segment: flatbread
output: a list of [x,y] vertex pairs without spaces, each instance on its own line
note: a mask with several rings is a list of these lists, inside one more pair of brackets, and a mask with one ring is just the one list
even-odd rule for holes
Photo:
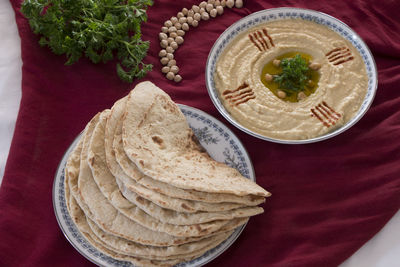
[[173,266],[178,263],[183,261],[181,259],[161,260],[154,260],[132,256],[116,252],[106,247],[106,246],[93,232],[87,222],[85,214],[77,203],[75,198],[71,194],[68,201],[69,207],[71,217],[80,233],[84,236],[89,243],[101,252],[106,255],[118,260],[126,261],[130,262],[136,266],[157,266],[168,267]]
[[[190,226],[184,225],[180,226],[172,224],[164,223],[152,217],[142,210],[136,205],[124,198],[120,191],[115,178],[108,168],[106,162],[106,156],[104,147],[105,141],[104,136],[106,129],[107,118],[111,116],[110,112],[105,112],[100,115],[100,117],[94,129],[88,148],[88,162],[91,169],[94,180],[102,193],[117,210],[130,219],[143,226],[151,230],[166,233],[174,236],[195,237],[208,235],[217,232],[220,228],[229,223],[229,221],[223,220],[209,222]],[[117,169],[113,171],[117,177],[126,176],[122,173],[122,169]],[[169,201],[168,199],[159,201]]]
[[[264,202],[265,198],[261,196],[250,195],[242,196],[238,196],[230,194],[203,192],[195,190],[186,189],[186,190],[155,180],[145,175],[137,168],[136,164],[129,159],[124,150],[122,143],[122,118],[128,97],[125,97],[116,102],[112,108],[112,112],[106,126],[105,148],[107,157],[107,164],[111,172],[115,175],[119,172],[118,168],[123,170],[124,174],[139,184],[148,189],[170,197],[212,203],[219,203],[224,202],[237,203],[252,206],[258,205]],[[186,212],[188,210],[182,210]]]
[[107,109],[93,117],[86,126],[82,135],[68,157],[65,170],[65,193],[67,208],[78,229],[87,240],[101,252],[115,259],[131,262],[136,266],[172,266],[178,263],[194,259],[223,242],[235,229],[248,221],[249,217],[263,212],[262,208],[255,205],[262,203],[270,194],[253,182],[245,178],[236,170],[213,160],[198,143],[183,114],[167,94],[149,82],[142,82],[128,96],[117,101],[111,110]]
[[84,140],[88,132],[91,133],[93,130],[99,118],[100,114],[101,113],[97,113],[89,122],[86,126],[81,136],[79,141],[78,146],[75,147],[71,153],[66,165],[65,174],[66,178],[65,183],[68,184],[67,189],[70,193],[78,202],[80,207],[85,208],[87,211],[88,209],[86,205],[80,201],[80,196],[78,188],[78,179],[80,172],[81,167],[80,164],[81,160],[81,156],[83,148]]
[[[198,201],[189,200],[178,198],[174,198],[143,186],[125,175],[117,175],[125,184],[129,184],[128,188],[133,191],[137,194],[146,199],[164,208],[174,210],[180,212],[185,212],[192,213],[200,211],[217,212],[221,211],[225,211],[235,209],[246,206],[246,205],[239,203],[228,203],[230,202],[213,203]],[[121,146],[122,143],[121,130],[122,123],[119,124],[120,128],[116,132],[114,138],[114,146]]]
[[[170,266],[183,261],[188,261],[201,255],[206,251],[218,245],[230,235],[233,231],[226,231],[221,234],[212,236],[202,240],[178,246],[160,247],[144,246],[128,240],[111,235],[103,231],[83,213],[75,198],[70,194],[69,177],[76,180],[79,174],[80,156],[84,140],[84,135],[71,153],[68,159],[65,172],[65,194],[67,201],[67,207],[72,218],[79,230],[91,244],[105,254],[121,260],[129,261],[137,265],[152,266]],[[89,131],[94,129],[90,126]],[[97,124],[94,128],[96,131]]]
[[[162,261],[150,260],[123,255],[117,253],[104,247],[86,222],[84,213],[71,193],[70,184],[70,179],[76,182],[79,174],[80,156],[83,145],[83,138],[80,138],[78,143],[69,155],[65,169],[65,175],[64,186],[67,209],[79,232],[95,247],[101,252],[113,258],[133,263],[136,266],[163,266],[165,267],[172,266],[182,261],[183,260],[178,259]],[[98,118],[98,114],[93,119],[95,120]]]
[[[131,220],[114,208],[104,196],[93,179],[90,168],[87,162],[87,155],[89,142],[93,132],[87,131],[85,137],[81,154],[80,169],[78,180],[78,187],[80,199],[78,202],[86,215],[88,217],[94,221],[103,231],[144,245],[161,246],[177,245],[195,241],[202,238],[197,238],[177,237],[162,233],[150,230]],[[110,112],[107,110],[103,112]]]
[[[231,235],[233,231],[227,232],[194,242],[172,247],[163,247],[141,246],[140,244],[110,235],[101,230],[95,223],[88,219],[88,224],[93,232],[108,248],[117,252],[118,253],[135,256],[135,255],[156,260],[162,260],[179,259],[183,261],[187,261],[199,256],[208,250],[216,246]],[[143,255],[137,255],[138,251]]]
[[[140,184],[141,180],[146,179],[132,163],[133,170],[131,174],[137,177],[133,179],[127,175],[118,163],[116,159],[116,153],[113,149],[113,144],[116,148],[118,145],[123,152],[121,137],[122,127],[122,122],[121,118],[123,113],[123,108],[127,98],[123,98],[115,103],[113,107],[105,128],[105,150],[107,166],[112,174],[117,177],[125,183],[129,183],[129,188],[142,197],[164,208],[171,209],[179,212],[216,211],[221,211],[235,209],[246,205],[242,203],[231,203],[227,202],[213,203],[198,201],[188,200],[174,197],[161,193],[159,189],[152,190]],[[154,181],[153,179],[147,177],[147,182]],[[257,203],[257,199],[251,203],[253,204]],[[168,190],[161,190],[164,192],[168,193]],[[141,176],[138,183],[136,180]],[[259,197],[263,200],[265,198]],[[165,186],[161,186],[163,189]],[[214,196],[210,196],[211,199]]]
[[152,202],[145,199],[139,196],[132,191],[127,189],[123,183],[117,179],[117,182],[123,195],[130,201],[134,203],[148,214],[153,217],[163,222],[172,224],[181,225],[194,225],[202,223],[211,222],[218,220],[232,220],[257,215],[263,213],[263,209],[260,207],[253,206],[236,209],[227,211],[217,212],[202,212],[190,213],[178,212],[160,207]]
[[192,189],[205,192],[234,194],[238,196],[253,195],[265,197],[269,196],[268,192],[250,180],[242,176],[237,170],[226,165],[215,161],[195,142],[193,133],[180,109],[165,92],[150,82],[141,82],[130,92],[123,121],[122,132],[123,146],[127,155],[143,173],[156,180],[184,189]]
[[69,209],[70,205],[69,206],[70,196],[71,192],[70,191],[69,181],[71,176],[71,179],[77,179],[78,175],[79,175],[80,159],[80,155],[82,150],[83,144],[83,138],[80,138],[78,142],[71,152],[70,152],[69,156],[67,160],[66,166],[64,170],[64,183],[65,197],[67,209],[70,214],[72,213]]

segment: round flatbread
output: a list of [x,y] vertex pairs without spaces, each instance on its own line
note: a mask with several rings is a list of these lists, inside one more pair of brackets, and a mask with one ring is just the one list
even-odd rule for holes
[[[110,249],[118,253],[135,256],[143,257],[155,260],[164,260],[179,259],[183,261],[187,261],[199,256],[208,250],[218,245],[232,234],[232,231],[227,232],[194,242],[176,246],[164,247],[142,246],[134,242],[129,241],[125,239],[110,235],[101,230],[96,224],[89,219],[87,219],[88,224],[95,235]],[[138,251],[140,251],[141,255],[137,255]]]
[[[195,241],[202,238],[175,237],[164,233],[153,231],[131,220],[114,208],[102,193],[93,179],[92,173],[87,161],[87,157],[89,142],[92,136],[92,132],[87,131],[84,140],[81,156],[79,177],[78,178],[78,188],[80,200],[78,202],[85,214],[97,224],[103,231],[144,245],[161,246],[177,245]],[[110,112],[107,110],[103,112]]]
[[[126,178],[122,170],[118,168],[114,169],[114,176],[110,171],[106,163],[106,156],[104,147],[105,143],[104,135],[105,135],[107,119],[111,118],[113,113],[105,112],[100,115],[100,117],[94,129],[88,148],[88,162],[91,169],[94,180],[102,193],[117,210],[130,219],[151,230],[166,233],[174,236],[195,237],[209,235],[218,231],[230,221],[222,220],[209,222],[190,226],[184,225],[177,225],[165,223],[150,216],[136,205],[124,198],[117,184],[115,175],[118,177],[124,177],[129,180],[132,179]],[[160,200],[161,201],[169,202],[168,198]],[[151,195],[153,192],[149,192]]]
[[106,244],[94,234],[87,222],[87,218],[84,213],[80,207],[77,203],[75,198],[71,194],[68,203],[71,217],[80,233],[84,236],[89,243],[101,252],[109,256],[118,260],[126,261],[130,262],[136,266],[149,266],[168,267],[173,266],[178,263],[184,261],[181,259],[157,260],[137,257],[116,252],[114,250],[107,248]]
[[141,82],[130,92],[123,121],[122,132],[123,146],[127,155],[143,173],[156,180],[184,189],[192,189],[205,192],[234,194],[239,196],[252,195],[266,197],[270,194],[255,183],[241,175],[237,170],[226,165],[215,161],[195,142],[194,134],[179,108],[165,92],[150,82]]
[[172,224],[181,225],[194,225],[202,223],[210,222],[214,222],[216,220],[232,220],[239,219],[260,214],[264,211],[261,207],[253,206],[236,209],[227,211],[217,212],[202,212],[190,213],[178,212],[160,207],[152,202],[145,199],[136,194],[132,191],[127,189],[123,183],[117,179],[117,182],[123,195],[130,201],[134,203],[148,214],[153,217],[163,222]]

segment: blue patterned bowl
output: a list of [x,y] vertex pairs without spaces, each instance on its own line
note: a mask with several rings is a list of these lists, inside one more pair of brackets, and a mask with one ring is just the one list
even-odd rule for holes
[[[206,66],[205,77],[208,92],[215,106],[222,115],[232,124],[241,130],[255,137],[272,142],[288,144],[299,144],[310,143],[325,140],[335,136],[345,131],[354,125],[366,113],[373,101],[377,87],[377,68],[373,57],[369,49],[360,37],[347,25],[332,16],[316,11],[298,8],[288,8],[277,8],[260,11],[247,16],[236,22],[222,33],[213,46],[209,54]],[[235,37],[251,28],[264,23],[278,20],[295,19],[309,20],[325,26],[334,31],[350,42],[358,51],[363,59],[368,77],[368,85],[367,92],[356,115],[342,126],[321,136],[308,139],[296,140],[286,140],[273,138],[259,134],[245,127],[233,118],[226,109],[220,100],[218,90],[215,88],[214,75],[216,68],[216,64],[220,55]]]

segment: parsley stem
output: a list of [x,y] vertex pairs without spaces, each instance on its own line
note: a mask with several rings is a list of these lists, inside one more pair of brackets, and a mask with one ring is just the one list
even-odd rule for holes
[[139,61],[136,57],[131,51],[130,47],[133,45],[125,41],[121,41],[121,39],[120,42],[123,42],[121,43],[125,44],[127,51],[131,56],[131,57],[135,59],[135,61]]

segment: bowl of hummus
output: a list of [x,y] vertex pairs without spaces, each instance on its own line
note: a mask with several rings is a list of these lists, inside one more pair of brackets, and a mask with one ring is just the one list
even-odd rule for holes
[[228,121],[241,130],[256,137],[273,142],[291,144],[300,144],[321,141],[337,135],[347,130],[363,117],[373,101],[377,87],[377,71],[374,59],[369,49],[362,39],[348,26],[332,16],[316,11],[298,8],[276,8],[261,11],[248,15],[235,23],[222,33],[210,51],[207,62],[205,76],[208,92],[215,106]]

